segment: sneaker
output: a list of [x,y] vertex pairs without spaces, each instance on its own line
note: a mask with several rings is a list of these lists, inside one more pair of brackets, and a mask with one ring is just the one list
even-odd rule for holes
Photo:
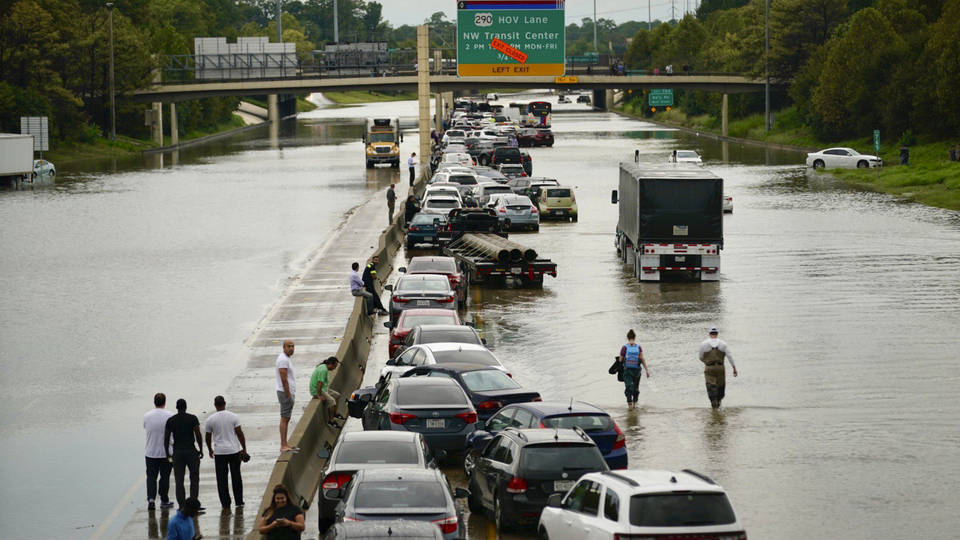
[[336,429],[340,429],[343,427],[342,426],[338,424],[335,420],[331,420],[326,424]]
[[347,421],[347,418],[338,413],[333,417],[337,420]]
[[156,506],[154,501],[149,501],[148,504],[148,510],[155,510]]
[[236,505],[237,508],[243,508],[244,506],[244,502],[240,501],[242,502],[238,502]]
[[166,502],[161,502],[160,505],[161,508],[172,508],[174,505],[175,504],[171,501],[164,501]]

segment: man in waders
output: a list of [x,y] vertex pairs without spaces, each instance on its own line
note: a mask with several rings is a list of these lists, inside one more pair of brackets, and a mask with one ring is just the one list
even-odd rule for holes
[[705,364],[704,373],[707,392],[713,409],[718,409],[725,394],[725,371],[724,360],[729,359],[735,378],[738,374],[733,358],[726,343],[718,338],[718,331],[717,327],[710,327],[709,332],[709,338],[701,343],[699,354],[699,359]]

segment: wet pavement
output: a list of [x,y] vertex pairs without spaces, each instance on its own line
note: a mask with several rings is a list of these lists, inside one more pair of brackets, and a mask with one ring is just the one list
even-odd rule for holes
[[[726,488],[752,538],[953,538],[959,526],[960,437],[956,428],[960,384],[952,369],[960,349],[960,216],[849,187],[803,169],[802,154],[722,143],[571,105],[558,107],[554,115],[555,148],[532,149],[534,172],[576,187],[580,222],[544,223],[539,232],[511,236],[557,262],[559,278],[547,278],[543,289],[474,290],[466,312],[522,385],[538,389],[546,399],[580,399],[608,409],[627,436],[631,467],[702,470]],[[26,508],[56,508],[40,527],[13,531],[22,538],[88,538],[122,499],[130,501],[114,516],[119,524],[142,503],[142,429],[139,422],[155,390],[189,399],[193,412],[210,412],[209,400],[245,369],[236,359],[246,339],[351,208],[386,185],[387,168],[367,176],[359,162],[358,120],[368,115],[405,114],[406,103],[320,110],[286,131],[278,148],[254,136],[180,158],[181,167],[153,170],[148,162],[102,166],[104,173],[62,174],[55,189],[0,194],[0,219],[19,226],[0,232],[2,300],[0,304],[2,460],[3,500],[19,499]],[[612,240],[618,214],[609,192],[617,187],[617,163],[640,149],[644,161],[663,161],[673,148],[697,149],[710,170],[723,177],[736,211],[727,217],[720,283],[638,284],[616,255]],[[741,376],[728,378],[727,397],[720,412],[710,412],[695,349],[713,324],[732,348]],[[620,384],[605,371],[631,327],[637,331],[653,376],[642,381],[640,410],[627,412]],[[203,531],[205,535],[240,533],[250,518],[215,515]],[[385,330],[380,326],[367,373],[376,373],[386,358]],[[490,535],[486,519],[470,516],[470,539]],[[7,504],[0,513],[8,523],[24,520],[24,512]],[[316,538],[316,515],[308,512],[306,538]],[[18,377],[24,364],[42,375]],[[460,465],[452,463],[447,472],[456,482]],[[41,488],[22,494],[16,486],[33,484]],[[214,484],[211,469],[200,482]]]

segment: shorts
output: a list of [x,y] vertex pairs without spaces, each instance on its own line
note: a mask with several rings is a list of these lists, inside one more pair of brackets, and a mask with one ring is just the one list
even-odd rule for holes
[[320,398],[325,406],[330,407],[337,407],[337,401],[340,397],[340,393],[336,391],[330,390],[321,390],[320,394],[321,394]]
[[277,391],[278,398],[280,405],[280,416],[283,418],[291,418],[295,399],[295,396],[293,395],[288,399],[284,391]]

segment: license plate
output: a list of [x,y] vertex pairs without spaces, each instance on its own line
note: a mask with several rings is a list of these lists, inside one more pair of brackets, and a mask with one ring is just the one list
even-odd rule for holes
[[566,492],[573,488],[575,481],[554,481],[554,491],[559,492]]
[[432,237],[425,237],[424,240],[426,242],[430,242],[434,241],[434,238]]
[[511,271],[512,274],[518,275],[522,274],[522,268],[512,268]]
[[429,429],[440,429],[445,428],[445,419],[426,419],[426,427]]
[[685,262],[685,256],[677,256],[676,258],[675,256],[675,261],[680,262]]
[[418,300],[417,302],[417,306],[428,306],[432,303],[428,300]]
[[553,215],[565,216],[567,212],[563,210],[559,210],[552,212],[555,214]]

